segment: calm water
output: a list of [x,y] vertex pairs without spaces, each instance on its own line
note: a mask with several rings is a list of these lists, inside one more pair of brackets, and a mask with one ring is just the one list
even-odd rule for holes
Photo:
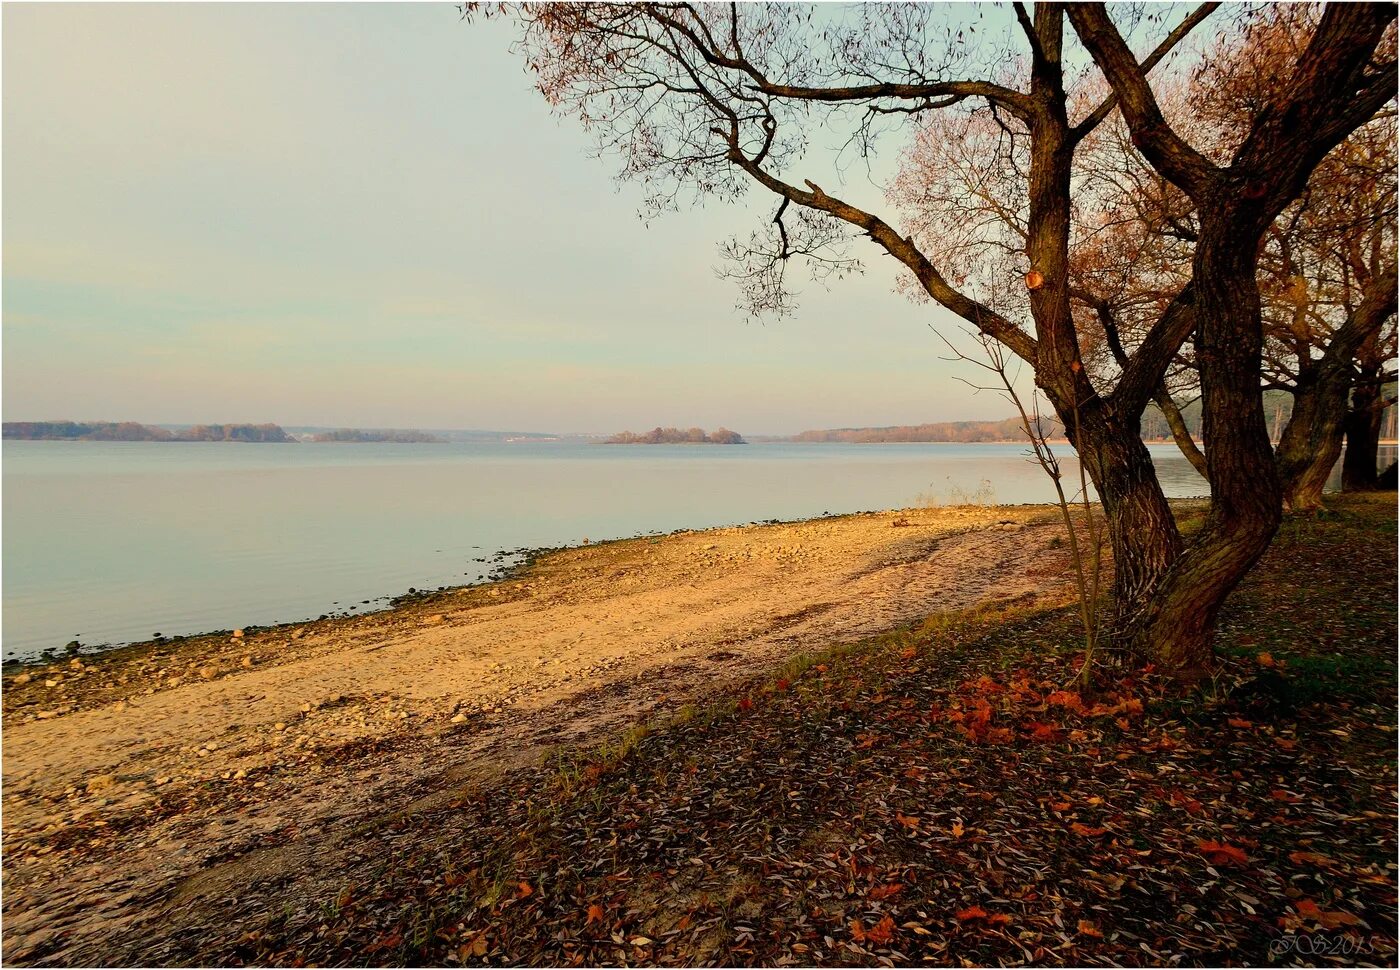
[[[5,657],[28,657],[75,639],[91,645],[303,619],[352,608],[363,611],[382,605],[385,595],[477,581],[489,574],[497,550],[559,545],[652,532],[910,506],[931,495],[947,501],[957,489],[973,494],[986,479],[999,503],[1047,502],[1054,497],[1048,481],[1016,445],[933,445],[755,444],[739,447],[655,446],[609,447],[576,443],[393,445],[255,445],[5,441],[3,445],[3,648]],[[1170,496],[1205,495],[1205,484],[1170,445],[1152,447],[1160,475]]]

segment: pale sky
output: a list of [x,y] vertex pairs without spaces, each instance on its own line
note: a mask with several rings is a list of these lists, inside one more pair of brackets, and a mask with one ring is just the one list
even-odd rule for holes
[[[735,309],[736,288],[713,274],[721,241],[759,226],[772,203],[755,191],[748,206],[683,211],[643,225],[639,189],[615,183],[616,159],[593,157],[577,122],[552,115],[509,46],[516,32],[511,23],[462,23],[452,5],[101,5],[7,3],[3,9],[3,396],[4,420],[84,419],[600,432],[668,425],[726,426],[749,433],[1009,416],[1007,403],[952,379],[979,376],[970,365],[952,363],[927,325],[949,317],[894,294],[892,262],[865,245],[866,276],[822,287],[806,283],[797,316],[760,326]],[[857,166],[849,190],[874,203],[880,195]]]

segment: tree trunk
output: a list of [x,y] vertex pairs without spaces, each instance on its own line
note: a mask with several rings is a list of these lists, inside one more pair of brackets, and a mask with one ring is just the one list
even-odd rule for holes
[[1365,287],[1364,298],[1332,336],[1321,359],[1311,363],[1299,373],[1292,413],[1280,440],[1276,457],[1286,505],[1294,511],[1314,511],[1322,506],[1322,491],[1342,450],[1348,396],[1354,382],[1353,360],[1364,343],[1373,342],[1387,319],[1395,312],[1397,274],[1393,264],[1375,275]]
[[1109,628],[1111,641],[1118,644],[1120,632],[1128,627],[1138,605],[1150,598],[1169,568],[1182,553],[1182,540],[1173,515],[1156,477],[1150,454],[1134,430],[1108,436],[1095,447],[1098,485],[1113,555],[1114,575],[1112,590],[1113,611]]
[[1203,402],[1205,451],[1213,499],[1205,523],[1163,575],[1154,595],[1135,603],[1122,634],[1130,647],[1187,682],[1198,678],[1212,666],[1212,637],[1220,606],[1269,545],[1281,519],[1281,491],[1267,429],[1261,391],[1262,326],[1256,276],[1256,234],[1240,233],[1240,221],[1226,200],[1216,207],[1204,207],[1200,238],[1193,263],[1198,327],[1198,354]]
[[1348,376],[1344,373],[1332,374],[1323,373],[1306,379],[1301,377],[1294,393],[1294,407],[1275,452],[1285,507],[1296,512],[1311,512],[1321,508],[1324,488],[1342,451],[1343,424],[1347,411]]
[[1346,444],[1342,470],[1342,491],[1365,491],[1378,489],[1379,484],[1378,457],[1380,430],[1385,408],[1379,380],[1359,382],[1353,390],[1352,401],[1344,422]]

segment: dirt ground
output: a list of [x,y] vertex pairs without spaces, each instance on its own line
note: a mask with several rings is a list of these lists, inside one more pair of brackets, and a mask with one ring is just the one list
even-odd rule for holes
[[102,962],[105,941],[141,933],[170,903],[276,890],[278,873],[315,865],[333,877],[338,855],[352,851],[357,829],[540,757],[557,746],[597,742],[626,725],[726,689],[805,651],[878,633],[925,616],[994,599],[1064,596],[1058,530],[1046,508],[969,508],[878,513],[640,538],[552,552],[514,579],[445,593],[374,615],[136,646],[7,676],[3,696],[4,959],[8,963]]

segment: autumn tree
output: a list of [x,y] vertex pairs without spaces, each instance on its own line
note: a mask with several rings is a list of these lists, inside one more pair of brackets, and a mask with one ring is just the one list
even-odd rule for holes
[[[1383,331],[1393,331],[1396,306],[1396,124],[1393,110],[1375,115],[1331,151],[1314,170],[1304,191],[1282,211],[1264,235],[1258,261],[1264,337],[1264,386],[1292,395],[1292,411],[1275,449],[1285,506],[1302,512],[1320,508],[1324,487],[1341,453],[1350,394],[1359,381],[1358,361],[1389,346]],[[1216,46],[1193,81],[1185,107],[1213,158],[1228,159],[1255,125],[1320,20],[1320,9],[1311,3],[1283,7],[1272,17],[1251,23],[1242,37]]]
[[[1385,111],[1355,131],[1314,170],[1305,191],[1277,217],[1262,241],[1259,281],[1265,339],[1264,386],[1289,394],[1294,402],[1275,453],[1286,507],[1314,510],[1341,450],[1345,422],[1358,440],[1353,452],[1353,480],[1369,467],[1373,481],[1380,405],[1373,399],[1393,350],[1395,279],[1395,118]],[[1114,116],[1083,140],[1075,154],[1074,197],[1067,269],[1083,359],[1098,387],[1126,363],[1126,350],[1148,332],[1165,304],[1187,285],[1199,218],[1190,197],[1153,169],[1135,150],[1123,120]],[[973,247],[991,256],[977,261],[971,281],[1008,317],[1023,311],[1024,293],[1005,285],[1027,230],[1016,173],[1026,166],[1025,149],[991,113],[977,109],[955,119],[940,113],[923,122],[889,195],[920,245],[946,259]],[[1297,3],[1216,42],[1190,80],[1158,86],[1161,109],[1214,163],[1227,164],[1257,120],[1257,114],[1317,26],[1319,10]],[[1192,342],[1186,342],[1153,399],[1182,451],[1204,477],[1209,470],[1177,407],[1177,395],[1195,393],[1199,385]],[[1356,408],[1346,407],[1349,390]]]
[[[642,182],[659,208],[688,197],[736,199],[752,186],[771,194],[775,206],[767,228],[728,250],[744,268],[736,275],[755,306],[780,312],[787,304],[786,270],[794,257],[839,274],[852,266],[841,245],[854,234],[899,262],[935,301],[1030,365],[1040,387],[1067,428],[1103,502],[1115,563],[1113,637],[1118,645],[1190,677],[1209,665],[1209,638],[1220,603],[1266,547],[1279,521],[1279,489],[1259,398],[1262,323],[1255,275],[1258,240],[1325,154],[1374,113],[1394,90],[1394,62],[1376,55],[1395,14],[1387,5],[1330,5],[1282,86],[1227,165],[1211,162],[1164,119],[1147,76],[1216,6],[1199,7],[1140,59],[1106,9],[1092,4],[1014,4],[1013,39],[988,45],[950,22],[950,8],[933,5],[863,5],[845,18],[794,5],[590,4],[545,3],[515,8],[524,27],[523,50],[548,102],[592,128],[603,150],[620,156],[623,176]],[[985,105],[1027,144],[1023,184],[1027,232],[1021,248],[1028,307],[1024,319],[1011,319],[958,284],[962,267],[937,261],[878,213],[800,175],[821,123],[855,113],[854,139],[861,152],[873,152],[881,125],[974,106]],[[1124,362],[1111,388],[1095,386],[1083,363],[1067,269],[1076,149],[1114,111],[1121,110],[1136,148],[1203,213],[1188,285],[1168,304]],[[1204,527],[1190,543],[1183,542],[1139,434],[1139,420],[1182,344],[1196,333],[1213,501]],[[1084,111],[1073,101],[1066,58],[1070,24],[1111,93]]]

